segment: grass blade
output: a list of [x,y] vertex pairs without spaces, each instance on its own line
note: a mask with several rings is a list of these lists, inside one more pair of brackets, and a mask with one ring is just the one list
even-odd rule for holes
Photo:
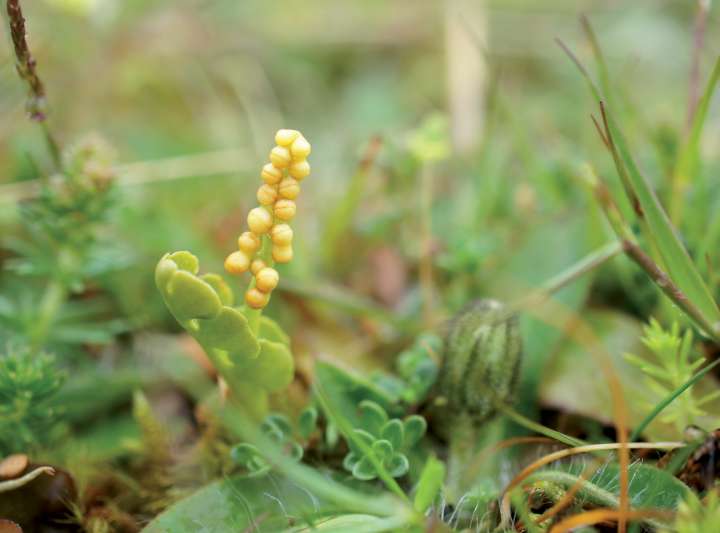
[[[720,311],[707,286],[704,282],[652,188],[635,163],[625,139],[610,112],[603,104],[600,91],[582,64],[563,42],[557,42],[577,67],[587,82],[593,96],[599,99],[605,125],[605,136],[617,170],[629,200],[640,222],[647,239],[655,247],[673,281],[703,314],[706,322],[716,327],[720,322]],[[716,331],[706,331],[707,335],[714,336]]]
[[673,174],[670,201],[670,210],[673,220],[677,223],[681,215],[683,193],[686,186],[695,176],[699,167],[700,149],[700,140],[707,116],[711,100],[720,78],[720,56],[716,61],[702,97],[695,112],[689,135],[679,154]]

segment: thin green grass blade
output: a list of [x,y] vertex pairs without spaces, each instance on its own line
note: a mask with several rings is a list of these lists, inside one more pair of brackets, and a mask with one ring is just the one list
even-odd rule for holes
[[708,288],[681,241],[667,214],[661,205],[653,189],[638,169],[622,134],[614,121],[609,119],[608,127],[627,169],[631,185],[636,195],[653,241],[673,281],[702,312],[709,323],[713,325],[716,331],[707,331],[706,335],[717,336],[717,326],[720,322],[720,311]]
[[677,162],[674,172],[674,180],[679,184],[683,184],[692,180],[696,173],[699,165],[699,157],[700,153],[699,144],[706,120],[711,100],[720,79],[720,56],[716,61],[703,95],[700,101],[695,114],[689,136],[680,153]]
[[648,414],[646,418],[636,427],[629,439],[632,442],[636,441],[651,422],[669,405],[677,398],[701,379],[711,370],[720,364],[720,358],[705,367],[692,376],[689,380],[669,394],[669,395],[656,405],[652,412]]
[[[650,184],[640,172],[636,165],[623,135],[610,112],[603,106],[600,91],[584,67],[573,53],[559,40],[559,44],[577,67],[587,82],[592,93],[600,102],[605,122],[606,134],[610,150],[627,195],[641,223],[642,230],[661,258],[670,276],[675,283],[705,316],[707,322],[714,325],[720,324],[720,310],[676,232]],[[708,335],[716,337],[717,331],[705,331]]]

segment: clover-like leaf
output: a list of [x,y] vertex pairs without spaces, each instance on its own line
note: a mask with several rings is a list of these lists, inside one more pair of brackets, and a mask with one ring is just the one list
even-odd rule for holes
[[356,428],[353,431],[353,438],[348,439],[348,444],[351,450],[357,454],[357,455],[362,456],[365,454],[365,450],[360,448],[358,441],[362,442],[367,448],[371,447],[376,438],[373,435],[362,429]]
[[411,415],[404,420],[404,441],[403,446],[407,448],[411,447],[418,443],[425,433],[427,428],[427,423],[423,417],[418,415]]
[[268,415],[261,426],[261,430],[270,437],[277,438],[283,440],[291,437],[292,433],[292,427],[286,417],[280,414],[275,413]]
[[382,428],[389,418],[385,410],[378,404],[370,400],[364,400],[358,405],[361,425],[367,431],[373,435],[380,436]]
[[404,440],[404,425],[399,419],[392,419],[385,423],[381,429],[380,436],[390,442],[395,450],[398,450],[402,448]]
[[347,470],[352,472],[355,466],[362,458],[362,456],[354,452],[350,452],[343,458],[343,467]]
[[377,459],[382,462],[389,460],[393,456],[394,450],[392,444],[388,441],[384,439],[379,439],[374,441],[372,445],[372,452]]
[[247,443],[241,443],[232,447],[230,454],[231,459],[238,465],[243,465],[255,457],[259,453],[257,449],[254,445]]
[[364,457],[356,463],[352,470],[352,475],[357,479],[365,481],[375,479],[377,476],[377,474],[374,466],[368,457]]
[[232,447],[230,454],[233,461],[238,465],[246,469],[249,473],[248,477],[255,477],[263,475],[270,470],[270,465],[260,453],[254,445],[247,443],[241,443]]
[[409,470],[409,463],[407,458],[404,454],[400,453],[396,453],[391,456],[391,458],[383,463],[388,472],[392,477],[400,477],[406,474]]
[[287,441],[285,449],[288,457],[295,461],[299,461],[303,458],[304,451],[302,446],[296,442],[292,441]]

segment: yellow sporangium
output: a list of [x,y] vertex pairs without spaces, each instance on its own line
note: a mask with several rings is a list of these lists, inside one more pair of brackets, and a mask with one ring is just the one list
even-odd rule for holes
[[225,260],[225,269],[229,274],[239,275],[249,270],[253,277],[245,294],[245,302],[249,308],[259,310],[265,307],[269,301],[271,293],[278,286],[280,275],[273,267],[274,263],[288,263],[293,257],[293,231],[288,222],[295,216],[297,207],[294,200],[299,196],[301,190],[300,182],[311,173],[307,158],[311,151],[311,145],[298,130],[282,129],[275,134],[276,146],[271,149],[269,156],[270,162],[264,165],[261,171],[262,184],[257,191],[257,199],[260,206],[254,208],[248,213],[247,220],[249,230],[242,233],[238,238],[238,250],[231,253]]

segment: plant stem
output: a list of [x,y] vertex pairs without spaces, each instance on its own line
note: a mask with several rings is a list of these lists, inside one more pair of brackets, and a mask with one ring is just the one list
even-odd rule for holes
[[[261,237],[262,243],[258,256],[268,267],[274,267],[274,262],[272,258],[272,244],[268,235],[264,235]],[[245,308],[245,315],[248,321],[249,326],[256,338],[259,332],[260,317],[261,318],[263,309],[254,309],[246,305]],[[249,290],[255,287],[255,278],[253,275],[248,285],[247,290]]]
[[498,402],[494,406],[506,416],[525,428],[558,441],[573,447],[585,446],[587,443],[579,439],[574,438],[552,429],[533,421],[519,413],[506,404]]
[[46,103],[46,95],[43,83],[37,73],[35,60],[32,55],[27,43],[25,21],[19,0],[7,0],[5,10],[10,31],[10,38],[15,55],[16,69],[19,76],[28,86],[28,98],[26,104],[26,109],[31,120],[37,122],[41,125],[46,143],[56,170],[61,170],[62,164],[59,147],[47,124]]
[[422,297],[423,323],[427,328],[433,325],[434,305],[433,271],[432,250],[432,173],[430,164],[426,162],[422,165],[420,181],[420,204],[421,250],[419,268],[420,285]]
[[67,294],[65,286],[57,280],[53,278],[47,285],[40,304],[38,316],[32,327],[30,336],[33,349],[39,349],[46,341],[50,327],[55,317]]
[[704,367],[695,374],[686,382],[666,396],[663,400],[658,403],[655,407],[635,429],[629,439],[633,441],[639,438],[642,433],[653,420],[669,405],[677,398],[701,379],[711,370],[720,364],[720,359],[717,360]]

